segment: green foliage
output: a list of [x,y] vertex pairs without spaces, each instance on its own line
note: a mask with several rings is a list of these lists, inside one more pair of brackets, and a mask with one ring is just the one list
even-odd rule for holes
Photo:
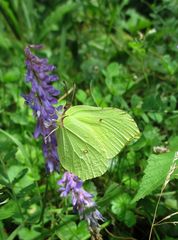
[[88,232],[86,222],[82,221],[78,225],[73,221],[68,220],[70,221],[66,221],[66,223],[58,229],[55,233],[59,238],[59,239],[64,240],[79,240],[77,239],[85,240],[89,238],[90,236]]
[[132,210],[136,207],[136,204],[131,203],[131,196],[128,195],[130,194],[124,193],[122,194],[116,198],[111,202],[112,207],[111,209],[113,213],[117,216],[117,219],[125,223],[128,227],[132,227],[136,222],[136,217]]
[[[119,237],[141,239],[148,239],[150,225],[161,188],[170,169],[177,146],[178,126],[178,70],[177,66],[178,58],[177,50],[178,28],[178,0],[146,1],[140,1],[122,0],[118,1],[82,0],[56,0],[52,1],[44,0],[35,1],[11,0],[0,0],[0,97],[0,231],[0,239],[4,240],[23,239],[76,239],[90,239],[85,223],[80,221],[71,208],[70,201],[62,201],[57,190],[56,181],[61,177],[56,173],[47,179],[44,172],[44,161],[41,150],[41,141],[33,138],[35,123],[34,117],[20,95],[29,90],[24,81],[25,71],[23,49],[28,44],[42,43],[46,46],[41,53],[57,66],[56,73],[60,75],[60,81],[54,86],[61,90],[61,104],[72,101],[73,105],[81,104],[102,107],[113,107],[122,109],[130,114],[136,122],[142,134],[140,140],[123,150],[118,157],[110,160],[108,172],[99,178],[93,180],[92,189],[99,209],[107,220],[102,226],[103,239],[115,240]],[[177,211],[178,199],[176,170],[162,195],[156,216],[159,220]],[[178,238],[177,226],[165,224],[159,226],[155,225],[153,239],[173,240]],[[154,146],[167,146],[170,152],[158,154],[153,153]],[[66,92],[74,88],[75,83],[76,91],[66,96]],[[169,221],[178,221],[177,215],[171,217]],[[48,181],[47,194],[44,193]],[[90,184],[86,183],[86,188],[90,188]]]

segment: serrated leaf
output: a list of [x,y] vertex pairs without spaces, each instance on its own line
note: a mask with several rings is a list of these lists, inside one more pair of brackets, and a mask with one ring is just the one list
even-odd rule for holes
[[[177,137],[173,139],[171,144],[170,145],[170,149],[171,151],[167,153],[163,153],[159,155],[154,154],[150,155],[149,159],[148,160],[148,164],[144,172],[144,175],[141,182],[138,192],[135,197],[134,196],[133,202],[137,201],[144,197],[148,195],[155,190],[163,185],[168,174],[171,166],[173,162],[175,155],[176,148],[178,149],[177,143],[178,139]],[[174,177],[174,174],[171,176]]]

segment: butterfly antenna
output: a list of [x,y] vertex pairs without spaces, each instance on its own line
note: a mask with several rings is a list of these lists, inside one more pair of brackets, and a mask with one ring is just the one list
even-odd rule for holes
[[73,87],[69,89],[68,92],[67,92],[62,96],[60,97],[58,101],[60,102],[60,101],[64,99],[73,91]]
[[68,94],[68,87],[66,81],[63,81],[64,85],[65,95],[67,98]]
[[92,87],[93,89],[93,80],[91,80],[90,83],[90,90],[91,96],[93,100],[97,107],[98,107],[98,104],[94,95],[93,92]]
[[47,140],[47,139],[52,133],[56,131],[59,127],[58,127],[54,129],[46,136],[45,136],[44,140],[45,139],[46,142]]
[[72,93],[71,104],[71,106],[74,99],[76,91],[76,84],[74,82],[73,85],[72,90],[73,88]]

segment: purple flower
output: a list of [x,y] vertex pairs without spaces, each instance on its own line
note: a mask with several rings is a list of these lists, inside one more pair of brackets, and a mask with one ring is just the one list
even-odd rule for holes
[[93,195],[89,193],[83,189],[83,183],[78,177],[71,173],[67,172],[65,172],[62,179],[58,181],[58,185],[62,185],[59,190],[60,194],[61,197],[65,197],[71,193],[72,197],[72,201],[73,209],[79,213],[81,219],[85,219],[88,223],[90,231],[91,233],[96,235],[97,233],[99,236],[99,226],[98,222],[99,220],[104,221],[104,219],[100,212],[96,209],[96,204],[93,200]]
[[56,108],[52,105],[57,103],[56,97],[61,93],[53,87],[50,83],[57,81],[58,77],[56,75],[52,75],[48,74],[56,68],[52,65],[48,64],[48,60],[45,58],[40,58],[31,53],[31,49],[40,49],[43,47],[40,45],[30,45],[25,48],[26,64],[27,71],[26,78],[26,82],[31,82],[31,90],[29,94],[23,96],[26,102],[32,109],[34,114],[37,119],[37,123],[36,128],[34,133],[34,137],[37,138],[41,135],[43,138],[43,151],[46,161],[46,168],[48,172],[53,172],[54,170],[59,171],[59,160],[56,147],[57,147],[57,143],[55,134],[54,130],[56,127],[56,120],[58,117],[56,113]]

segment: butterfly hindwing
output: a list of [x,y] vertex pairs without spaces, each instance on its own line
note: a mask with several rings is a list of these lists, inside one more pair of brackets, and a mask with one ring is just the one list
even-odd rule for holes
[[106,160],[106,152],[98,147],[99,145],[97,138],[94,138],[92,142],[90,140],[92,132],[88,133],[85,131],[81,131],[83,126],[81,124],[77,126],[77,123],[75,122],[76,126],[71,129],[67,127],[60,129],[59,134],[59,151],[61,162],[64,168],[80,177],[83,180],[96,177],[101,175],[107,170],[108,164]]

